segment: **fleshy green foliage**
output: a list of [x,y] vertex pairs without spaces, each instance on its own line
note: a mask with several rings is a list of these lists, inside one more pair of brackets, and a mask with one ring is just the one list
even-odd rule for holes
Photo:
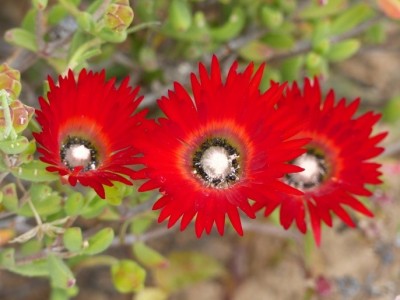
[[[19,66],[30,80],[47,91],[46,77],[48,73],[64,74],[69,69],[77,71],[84,67],[93,68],[107,67],[108,77],[126,75],[131,69],[135,81],[141,84],[143,91],[153,93],[152,88],[162,85],[168,86],[177,78],[171,77],[171,66],[178,77],[178,63],[184,62],[193,67],[201,59],[209,60],[213,52],[223,58],[234,58],[243,62],[268,63],[262,86],[267,88],[270,79],[286,81],[298,80],[311,75],[329,75],[331,65],[349,58],[368,43],[376,45],[385,41],[386,33],[383,23],[377,19],[376,7],[370,4],[343,0],[329,0],[325,6],[318,1],[303,1],[301,6],[295,0],[221,0],[217,1],[197,0],[142,0],[136,1],[32,0],[32,5],[18,27],[7,30],[4,40],[19,49],[25,49],[36,57],[31,63]],[[137,193],[136,188],[118,183],[111,187],[106,187],[106,200],[101,199],[94,191],[80,187],[74,188],[63,184],[65,179],[46,170],[47,165],[37,159],[36,145],[31,133],[40,130],[33,116],[34,109],[26,105],[21,93],[20,71],[4,64],[0,68],[0,219],[13,216],[8,228],[0,228],[0,268],[28,277],[46,277],[51,287],[51,299],[68,299],[77,296],[76,269],[105,265],[110,266],[110,275],[116,290],[122,293],[136,293],[136,300],[167,300],[170,294],[199,281],[228,276],[224,266],[211,257],[199,252],[179,252],[173,248],[170,254],[163,253],[148,240],[164,237],[152,232],[158,214],[150,210],[155,197],[154,193]],[[398,97],[388,104],[383,117],[390,122],[398,121],[399,101]],[[129,251],[112,251],[129,244]]]

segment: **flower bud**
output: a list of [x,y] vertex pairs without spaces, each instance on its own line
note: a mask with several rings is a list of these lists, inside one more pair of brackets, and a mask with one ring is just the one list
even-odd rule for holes
[[400,19],[400,1],[398,0],[378,0],[378,4],[381,9],[385,14],[391,18],[396,19]]
[[[23,104],[20,100],[15,100],[9,106],[12,123],[12,125],[16,133],[19,133],[23,131],[28,125],[28,124],[34,113],[34,108],[31,107]],[[6,123],[4,115],[4,111],[2,108],[0,111],[0,128],[5,128],[6,124]]]
[[132,22],[134,17],[134,13],[132,9],[129,5],[129,1],[118,0],[111,4],[107,9],[104,17],[105,19],[105,23],[106,27],[114,31],[119,32],[123,31],[130,26]]
[[35,8],[39,10],[43,10],[47,7],[48,1],[49,0],[33,0],[32,3]]
[[1,64],[0,67],[0,90],[3,89],[7,91],[12,99],[16,99],[19,95],[21,91],[20,75],[19,71],[11,68],[6,64]]
[[272,29],[276,29],[280,27],[283,23],[284,19],[282,12],[276,9],[271,8],[267,6],[263,6],[261,10],[261,19],[264,25],[268,28]]

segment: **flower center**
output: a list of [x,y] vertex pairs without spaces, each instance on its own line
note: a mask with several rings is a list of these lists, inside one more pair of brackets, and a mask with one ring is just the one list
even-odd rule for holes
[[68,136],[65,142],[62,144],[60,152],[61,159],[65,166],[72,170],[76,167],[83,167],[83,171],[94,170],[98,166],[97,151],[90,141],[84,139],[79,137],[72,137]]
[[227,188],[237,181],[239,178],[239,165],[238,161],[239,155],[237,150],[224,139],[220,138],[212,138],[206,140],[195,153],[193,159],[193,173],[197,175],[203,182],[207,186],[218,188]]
[[325,178],[327,174],[327,165],[324,156],[317,154],[315,150],[311,149],[307,152],[297,158],[292,162],[293,164],[301,167],[304,169],[302,172],[290,174],[286,175],[285,181],[292,186],[297,188],[303,191],[310,189],[321,184]]

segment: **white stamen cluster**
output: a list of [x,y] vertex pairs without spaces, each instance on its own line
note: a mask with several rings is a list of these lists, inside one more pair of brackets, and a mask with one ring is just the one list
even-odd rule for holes
[[65,159],[71,167],[84,166],[88,165],[91,161],[91,153],[90,149],[89,149],[83,145],[72,145],[66,150],[65,155]]
[[305,190],[311,188],[320,184],[326,174],[325,160],[313,154],[306,153],[294,160],[293,164],[302,167],[304,170],[298,173],[295,173],[288,175],[286,181],[293,186],[301,190]]
[[221,179],[225,177],[230,173],[235,171],[232,166],[232,162],[236,155],[229,155],[227,151],[223,147],[215,146],[206,150],[203,155],[200,162],[206,174],[212,179]]

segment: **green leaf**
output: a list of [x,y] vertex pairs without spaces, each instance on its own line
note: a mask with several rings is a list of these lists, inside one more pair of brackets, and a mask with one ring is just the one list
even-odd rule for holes
[[17,139],[13,140],[8,140],[0,141],[0,150],[7,154],[12,154],[12,155],[21,153],[26,150],[29,144],[29,142],[27,138],[23,136],[19,136]]
[[15,249],[11,248],[6,248],[8,249],[1,250],[0,253],[0,266],[4,268],[11,268],[15,266],[15,256],[14,258],[15,253]]
[[77,30],[75,34],[73,35],[72,40],[69,47],[67,60],[70,61],[70,60],[74,55],[79,48],[88,41],[94,37],[89,34],[80,30]]
[[17,265],[13,267],[9,267],[8,270],[12,272],[23,276],[30,277],[45,277],[49,275],[49,271],[47,259],[41,259],[25,264],[21,265]]
[[95,48],[91,49],[85,52],[81,55],[79,60],[77,60],[77,64],[80,64],[90,59],[91,58],[96,56],[102,53],[100,46]]
[[154,222],[157,217],[156,216],[156,212],[154,211],[150,211],[150,212],[145,214],[145,215],[138,216],[133,219],[130,226],[130,230],[133,234],[138,235],[146,231]]
[[306,56],[305,64],[308,70],[316,70],[320,68],[322,64],[323,60],[323,57],[320,55],[314,52],[309,52]]
[[346,3],[346,0],[329,0],[326,5],[321,5],[316,1],[312,4],[304,9],[300,12],[300,17],[304,19],[317,19],[326,17],[337,14],[343,10]]
[[400,96],[397,96],[389,100],[383,109],[383,121],[393,124],[398,124],[400,121]]
[[294,39],[290,33],[281,33],[275,32],[273,33],[269,33],[265,35],[262,39],[262,41],[269,45],[271,47],[279,49],[289,49],[293,48],[295,44],[295,40]]
[[29,256],[39,252],[42,248],[43,247],[42,242],[36,239],[31,239],[21,244],[21,246],[19,254],[25,256]]
[[38,12],[37,9],[33,8],[26,13],[21,23],[21,28],[34,34],[34,32],[36,24],[36,20]]
[[96,24],[91,14],[86,12],[82,12],[78,15],[77,19],[77,23],[80,28],[84,31],[89,33],[93,33],[95,32]]
[[126,31],[116,32],[108,28],[102,28],[97,34],[98,37],[107,42],[114,43],[120,43],[126,40],[127,36],[127,32]]
[[187,0],[172,0],[172,1],[169,7],[169,14],[167,22],[171,24],[173,29],[179,32],[183,32],[189,29],[190,26],[192,22],[192,15],[191,8]]
[[5,34],[4,38],[7,42],[13,45],[20,47],[25,48],[31,51],[36,52],[38,51],[35,35],[28,31],[24,29],[20,28],[16,28],[8,30]]
[[358,51],[361,45],[360,41],[356,39],[348,39],[348,40],[340,42],[336,44],[332,45],[326,57],[327,57],[329,61],[335,61],[333,62],[340,61],[346,59],[350,57]]
[[223,275],[225,272],[221,264],[212,258],[203,254],[192,252],[173,252],[168,258],[170,263],[168,268],[156,269],[154,270],[154,274],[157,285],[166,290],[167,291],[176,291],[191,284]]
[[49,255],[48,260],[48,267],[50,278],[51,285],[53,288],[68,289],[75,285],[76,281],[72,272],[62,259],[53,255]]
[[136,300],[167,300],[168,296],[168,295],[166,292],[159,288],[144,288],[136,294],[135,299]]
[[86,198],[87,205],[83,207],[81,212],[81,216],[87,219],[94,218],[98,216],[104,211],[105,207],[107,207],[107,202],[103,199],[100,198],[94,191],[90,190]]
[[[61,196],[57,192],[53,192],[51,188],[47,185],[43,184],[32,184],[29,191],[31,196],[31,200],[36,210],[40,216],[47,216],[56,213],[61,210]],[[19,209],[18,214],[30,217],[34,215],[28,203],[26,203]]]
[[385,27],[386,26],[382,23],[377,23],[379,24],[375,24],[368,29],[365,34],[365,38],[367,42],[375,44],[381,44],[385,42],[387,33]]
[[330,34],[331,22],[325,19],[321,19],[323,20],[317,20],[315,24],[312,33],[312,43],[314,44],[320,42],[320,40],[325,40],[329,38]]
[[313,51],[318,54],[323,55],[327,54],[329,52],[331,43],[329,40],[330,39],[321,39],[319,40],[314,42],[313,45]]
[[112,228],[104,228],[92,236],[88,239],[88,245],[83,251],[84,254],[93,255],[100,253],[106,250],[111,244],[114,238],[114,232]]
[[35,152],[36,154],[36,142],[33,138],[29,143],[27,147],[19,156],[19,160],[24,164],[33,161],[34,155]]
[[68,15],[68,11],[65,8],[65,7],[60,4],[55,4],[49,9],[47,17],[47,21],[49,25],[55,25],[57,24]]
[[273,51],[269,46],[262,42],[257,40],[254,40],[254,41],[247,43],[244,47],[240,48],[239,53],[241,57],[249,61],[252,61],[258,63],[264,62],[272,55]]
[[104,0],[95,0],[90,2],[90,6],[86,9],[87,12],[92,14],[100,8],[100,7],[104,2]]
[[275,29],[280,27],[284,21],[284,17],[281,11],[277,9],[272,8],[267,5],[264,5],[261,9],[261,20],[266,27],[271,29]]
[[355,5],[349,9],[340,14],[333,22],[331,28],[331,34],[336,35],[346,32],[369,18],[375,14],[373,10],[368,4],[362,3],[358,3],[360,4]]
[[119,292],[123,293],[127,293],[140,291],[144,287],[144,283],[146,276],[146,271],[135,262],[130,260],[122,260],[115,264],[111,268],[111,273],[113,282],[115,287]]
[[8,210],[12,212],[14,212],[18,210],[18,197],[15,183],[10,183],[4,186],[3,186],[1,190],[3,194],[3,198],[2,205]]
[[70,216],[76,216],[80,214],[85,203],[85,202],[84,198],[82,194],[78,192],[74,192],[68,196],[65,202],[64,209],[67,215]]
[[178,31],[174,30],[171,24],[167,23],[162,29],[165,34],[172,37],[176,39],[182,40],[195,43],[196,42],[202,43],[206,45],[210,43],[211,40],[210,35],[210,30],[207,24],[205,16],[203,12],[199,11],[194,14],[194,18],[192,24],[188,30],[183,32]]
[[113,182],[113,186],[104,186],[105,192],[105,201],[110,204],[113,205],[120,205],[125,194],[126,186],[125,184],[118,182]]
[[246,15],[244,11],[241,7],[237,6],[233,8],[228,20],[222,25],[218,27],[210,28],[210,34],[213,40],[214,41],[223,42],[228,41],[236,37],[243,29],[245,25],[246,21]]
[[147,22],[156,20],[157,18],[155,14],[156,12],[155,5],[155,1],[140,1],[136,3],[135,4],[135,15],[139,17],[139,19],[143,22]]
[[138,261],[145,266],[149,268],[163,268],[167,266],[168,264],[168,260],[158,252],[157,251],[141,242],[137,242],[132,245],[132,249]]
[[78,287],[76,285],[72,287],[67,289],[56,288],[52,288],[50,298],[50,300],[68,300],[72,298],[70,297],[74,297],[78,295],[79,291]]
[[33,182],[38,182],[53,181],[58,179],[59,177],[57,174],[46,171],[47,164],[37,160],[34,160],[30,162],[14,168],[11,168],[11,172],[15,177]]
[[278,3],[279,7],[282,11],[287,13],[291,13],[296,9],[297,5],[296,0],[279,0]]
[[304,64],[304,57],[302,56],[296,56],[285,60],[282,64],[281,69],[282,80],[285,81],[293,81],[299,78],[299,75],[302,68]]
[[65,247],[71,252],[77,252],[81,250],[82,248],[83,242],[83,238],[81,229],[78,227],[72,227],[67,229],[66,229],[63,235],[63,242]]

